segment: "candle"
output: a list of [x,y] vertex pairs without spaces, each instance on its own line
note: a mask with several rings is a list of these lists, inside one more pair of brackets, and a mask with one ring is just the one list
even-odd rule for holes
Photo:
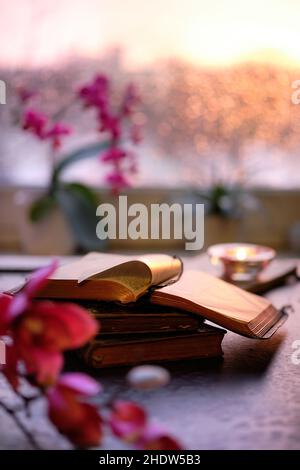
[[226,243],[211,246],[208,250],[208,254],[213,265],[221,263],[223,267],[223,276],[226,280],[236,282],[242,282],[254,280],[258,277],[260,273],[271,261],[275,256],[275,251],[268,247],[252,244],[244,243]]

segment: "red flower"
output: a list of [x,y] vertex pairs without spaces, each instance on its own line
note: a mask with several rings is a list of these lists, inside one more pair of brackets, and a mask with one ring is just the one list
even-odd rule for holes
[[147,416],[145,411],[139,406],[132,402],[124,401],[116,401],[113,405],[109,420],[111,428],[114,434],[118,437],[128,442],[132,442],[133,443],[139,440],[143,432],[146,425],[147,420]]
[[74,445],[82,447],[89,447],[99,445],[102,435],[102,420],[97,408],[83,400],[87,397],[95,395],[100,392],[100,387],[98,383],[84,374],[76,373],[70,373],[61,376],[56,386],[50,389],[47,394],[48,404],[48,412],[49,418],[62,434],[64,434]]
[[10,307],[11,303],[11,296],[4,294],[0,294],[0,336],[2,336],[6,334],[10,325],[11,321],[11,315],[12,315]]
[[106,176],[106,180],[109,185],[111,186],[113,191],[115,192],[119,192],[119,190],[125,187],[129,187],[130,186],[129,182],[124,175],[120,170],[115,170]]
[[109,88],[109,82],[107,77],[103,75],[97,75],[93,80],[82,87],[78,91],[78,95],[83,101],[86,107],[95,107],[103,109],[107,107],[107,103]]
[[31,132],[35,135],[42,140],[48,139],[51,141],[53,149],[56,150],[61,146],[61,137],[71,134],[71,128],[63,123],[58,122],[52,125],[47,129],[49,123],[49,119],[43,114],[37,111],[32,109],[28,109],[24,114],[23,119],[23,129]]
[[[13,341],[12,351],[15,356],[24,363],[27,374],[33,377],[40,385],[47,386],[54,383],[63,365],[63,358],[61,353],[65,350],[82,346],[98,332],[98,324],[82,307],[68,303],[56,303],[48,301],[33,301],[32,299],[45,284],[49,276],[56,268],[56,263],[53,263],[48,267],[36,272],[21,291],[13,297],[4,294],[0,295],[0,303],[2,307],[0,315],[0,331],[2,335],[9,333]],[[11,372],[11,366],[7,363],[3,370],[8,378]]]
[[127,156],[127,153],[123,150],[119,148],[113,147],[111,147],[111,148],[104,152],[100,157],[101,160],[105,162],[110,162],[108,161],[115,162],[116,162],[123,159],[123,158]]
[[98,115],[100,123],[99,130],[100,132],[104,132],[106,131],[110,133],[112,138],[113,142],[117,141],[120,138],[121,134],[121,123],[119,117],[115,116],[114,116],[106,111],[105,112],[101,111],[100,110],[99,117]]
[[145,428],[144,432],[137,444],[137,447],[144,450],[181,450],[183,449],[180,443],[172,437],[167,434],[163,429],[158,426],[153,425]]
[[71,127],[59,122],[56,122],[45,134],[45,138],[51,139],[52,141],[52,146],[54,150],[56,150],[60,148],[61,144],[61,137],[71,134],[72,130]]
[[118,437],[127,442],[133,444],[137,449],[152,450],[178,450],[182,449],[181,445],[173,438],[166,433],[161,427],[154,425],[149,425],[145,410],[135,403],[126,401],[116,401],[113,405],[109,419],[109,423],[113,433]]
[[33,109],[29,109],[25,111],[23,118],[23,129],[31,132],[35,135],[40,139],[44,139],[45,135],[45,128],[47,124],[48,120],[48,118],[43,114]]
[[129,182],[126,177],[126,174],[135,172],[136,168],[136,163],[131,161],[130,152],[122,149],[121,137],[125,134],[124,129],[124,125],[129,121],[129,139],[136,144],[140,142],[141,138],[141,128],[131,122],[135,106],[141,101],[136,88],[133,84],[129,84],[126,89],[122,100],[117,109],[111,103],[109,81],[105,75],[97,75],[92,81],[79,89],[78,94],[83,101],[86,107],[92,107],[96,109],[99,126],[99,131],[108,133],[110,139],[109,148],[106,152],[101,155],[100,160],[106,163],[112,164],[113,170],[106,178],[107,183],[111,186],[113,193],[117,194],[123,188],[130,186]]

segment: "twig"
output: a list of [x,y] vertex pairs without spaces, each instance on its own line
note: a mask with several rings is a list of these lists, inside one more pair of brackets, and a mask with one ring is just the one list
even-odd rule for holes
[[32,447],[36,450],[41,450],[41,448],[36,440],[29,430],[28,430],[19,417],[16,410],[12,409],[0,401],[0,408],[6,412],[13,420],[17,426],[23,433],[26,437]]
[[41,393],[30,396],[27,396],[23,394],[18,390],[14,390],[14,392],[20,399],[22,401],[28,417],[30,417],[30,409],[29,407],[32,402],[42,397],[42,395]]

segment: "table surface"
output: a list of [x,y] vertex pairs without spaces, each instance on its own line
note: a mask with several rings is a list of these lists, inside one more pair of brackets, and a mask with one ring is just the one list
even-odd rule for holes
[[[292,363],[293,342],[300,339],[300,282],[275,289],[266,295],[278,308],[290,303],[294,309],[285,325],[269,340],[256,340],[244,338],[230,332],[226,334],[223,342],[224,358],[216,360],[196,360],[166,365],[172,376],[171,382],[167,387],[150,392],[139,392],[125,388],[125,376],[127,369],[113,369],[100,371],[96,374],[101,382],[107,395],[113,394],[119,388],[123,390],[122,397],[140,402],[148,409],[152,419],[162,424],[184,443],[187,449],[300,449],[300,366]],[[18,449],[29,448],[29,443],[15,427],[10,418],[0,411],[0,449]],[[41,444],[44,448],[67,448],[67,443],[54,432],[43,417],[43,403],[35,409],[34,425]],[[3,272],[0,275],[0,291],[17,284],[23,275]],[[13,404],[14,399],[3,378],[0,378],[0,398],[5,399],[7,403]],[[122,444],[109,437],[104,440],[102,449],[120,449]]]

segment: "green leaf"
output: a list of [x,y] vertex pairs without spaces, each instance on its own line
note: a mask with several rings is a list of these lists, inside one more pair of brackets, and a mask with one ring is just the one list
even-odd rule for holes
[[96,209],[99,203],[99,200],[97,195],[95,191],[89,187],[81,183],[77,182],[73,182],[71,183],[66,183],[64,186],[65,189],[69,189],[71,191],[76,192],[82,196],[88,203]]
[[55,207],[56,203],[55,198],[49,195],[45,195],[32,203],[29,213],[30,220],[34,223],[35,223],[41,220],[47,216],[51,210]]

